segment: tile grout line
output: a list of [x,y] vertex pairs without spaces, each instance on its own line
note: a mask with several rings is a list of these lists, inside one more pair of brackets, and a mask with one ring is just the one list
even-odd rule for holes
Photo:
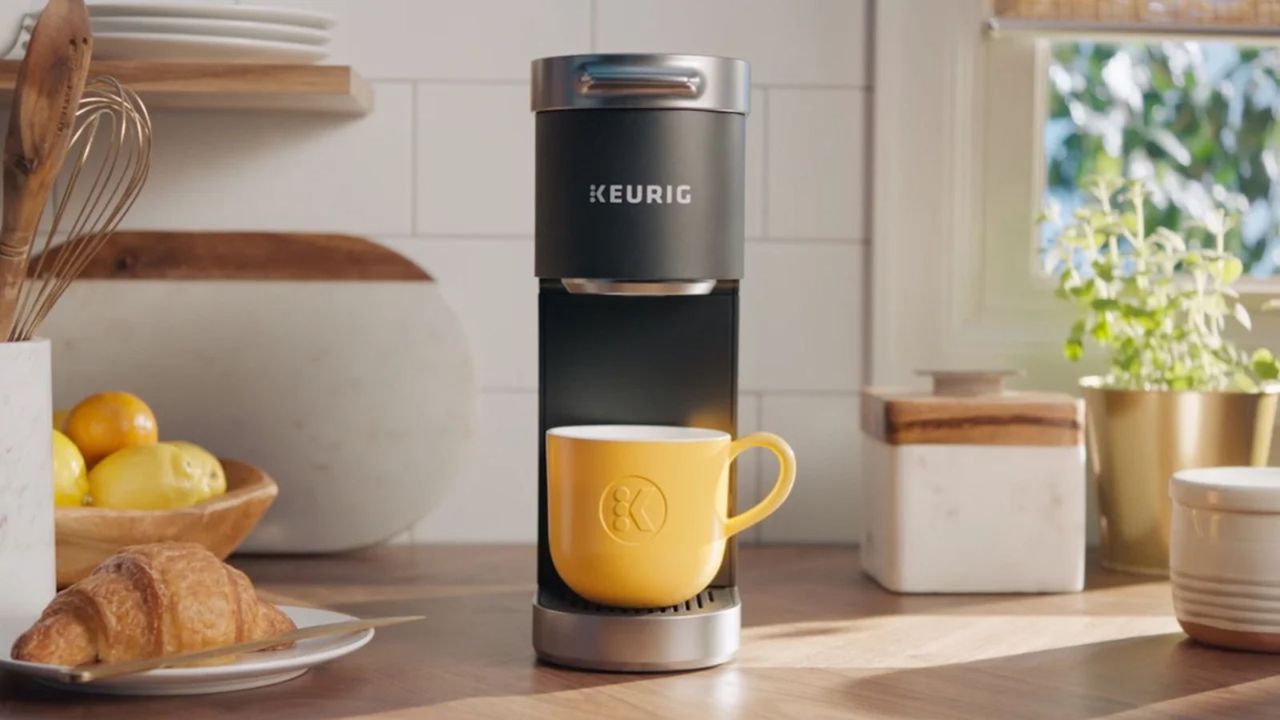
[[[392,84],[432,84],[450,86],[468,86],[473,85],[496,86],[520,86],[528,84],[528,78],[508,77],[499,77],[423,76],[365,76],[366,80],[371,83]],[[819,91],[857,91],[869,94],[874,94],[874,86],[865,84],[821,84],[754,82],[750,86],[754,90]],[[589,42],[593,50],[598,41],[594,36],[594,30]]]
[[410,227],[414,233],[418,233],[419,175],[420,160],[418,152],[419,116],[419,100],[418,85],[415,81],[411,86],[411,106],[410,111],[411,127],[409,152],[411,160],[411,175],[410,182],[411,190],[410,217],[411,221]]
[[503,77],[476,77],[472,78],[455,76],[378,76],[365,78],[370,84],[423,84],[447,86],[523,86],[529,83],[529,78]]
[[746,237],[747,245],[802,246],[806,245],[817,246],[862,247],[869,245],[869,238],[859,237],[805,237],[780,235],[776,237]]
[[798,83],[758,81],[752,83],[752,87],[758,89],[801,90],[832,91],[861,91],[869,93],[873,91],[874,86],[868,83]]
[[769,113],[771,105],[768,88],[760,88],[760,92],[763,106],[761,115],[762,151],[763,156],[761,160],[762,164],[763,183],[761,203],[761,224],[760,231],[764,239],[770,238],[769,225],[770,191],[771,184],[769,171],[770,167],[769,155],[771,145],[769,131],[770,127],[769,118]]
[[[409,234],[397,234],[367,233],[384,239],[425,242],[442,242],[462,240],[480,242],[523,242],[530,243],[534,241],[533,235],[474,232],[419,231]],[[863,247],[869,245],[870,237],[812,237],[790,236],[767,237],[761,236],[748,236],[745,240],[748,245],[777,245],[781,246],[826,245],[854,247]]]
[[[854,389],[771,389],[749,388],[739,390],[739,394],[757,397],[762,401],[770,397],[794,397],[851,399],[860,397],[862,390]],[[477,391],[482,394],[501,395],[528,395],[537,393],[537,387],[533,385],[524,386],[518,385],[480,385]],[[755,415],[758,422],[763,422],[763,408]]]
[[599,11],[598,4],[598,0],[590,0],[589,7],[589,27],[588,48],[590,52],[596,52],[598,45],[598,17]]

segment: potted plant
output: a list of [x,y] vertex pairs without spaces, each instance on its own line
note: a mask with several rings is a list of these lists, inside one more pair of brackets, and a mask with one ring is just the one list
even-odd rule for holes
[[1046,252],[1046,265],[1057,280],[1057,295],[1073,304],[1079,313],[1063,346],[1067,359],[1080,360],[1088,343],[1106,351],[1110,368],[1103,374],[1080,380],[1086,404],[1089,472],[1098,489],[1104,565],[1118,569],[1157,574],[1167,574],[1170,505],[1166,484],[1174,471],[1188,467],[1266,464],[1276,409],[1280,365],[1269,350],[1244,351],[1223,335],[1230,322],[1251,330],[1250,317],[1232,286],[1243,275],[1242,261],[1224,250],[1230,220],[1221,209],[1204,220],[1205,242],[1197,243],[1166,227],[1147,233],[1143,213],[1145,191],[1141,181],[1096,176],[1083,183],[1090,202],[1059,227]]

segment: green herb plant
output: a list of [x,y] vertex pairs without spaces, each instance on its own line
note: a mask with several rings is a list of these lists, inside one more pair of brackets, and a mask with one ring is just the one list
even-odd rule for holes
[[[1223,336],[1230,319],[1251,330],[1250,316],[1232,285],[1243,275],[1242,260],[1225,251],[1225,238],[1232,222],[1221,208],[1201,223],[1211,241],[1200,248],[1172,230],[1160,227],[1147,234],[1144,222],[1145,189],[1141,181],[1101,176],[1087,178],[1082,185],[1091,202],[1075,212],[1070,222],[1060,226],[1045,255],[1046,268],[1057,278],[1056,295],[1073,303],[1080,313],[1064,344],[1064,355],[1074,362],[1084,355],[1086,340],[1108,352],[1110,367],[1103,379],[1106,387],[1149,390],[1256,391],[1280,375],[1280,364],[1267,348],[1246,352]],[[1056,222],[1049,211],[1045,220]]]

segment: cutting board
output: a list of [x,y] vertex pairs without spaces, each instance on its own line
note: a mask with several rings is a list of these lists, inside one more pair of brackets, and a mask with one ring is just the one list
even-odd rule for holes
[[90,392],[124,389],[142,396],[156,411],[162,438],[193,440],[220,456],[241,459],[265,469],[280,485],[278,500],[242,549],[266,552],[331,552],[369,546],[404,530],[434,509],[452,486],[473,426],[478,391],[462,326],[428,273],[394,251],[361,238],[342,235],[258,233],[164,233],[115,234],[59,303],[40,332],[53,341],[54,407],[67,408]]

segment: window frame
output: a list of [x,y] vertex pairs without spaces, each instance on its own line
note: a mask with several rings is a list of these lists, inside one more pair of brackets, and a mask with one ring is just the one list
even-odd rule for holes
[[[908,384],[917,368],[1010,366],[1026,371],[1036,386],[1072,389],[1079,377],[1101,367],[1097,353],[1083,364],[1067,363],[1059,351],[1072,317],[1071,308],[1052,296],[1052,281],[1041,269],[1033,219],[1041,206],[1045,181],[1043,129],[1047,114],[1048,40],[1021,32],[992,38],[986,30],[994,9],[990,0],[895,0],[876,4],[873,186],[870,377],[877,384]],[[1280,294],[1280,281],[1243,281],[1239,287],[1251,310]]]

